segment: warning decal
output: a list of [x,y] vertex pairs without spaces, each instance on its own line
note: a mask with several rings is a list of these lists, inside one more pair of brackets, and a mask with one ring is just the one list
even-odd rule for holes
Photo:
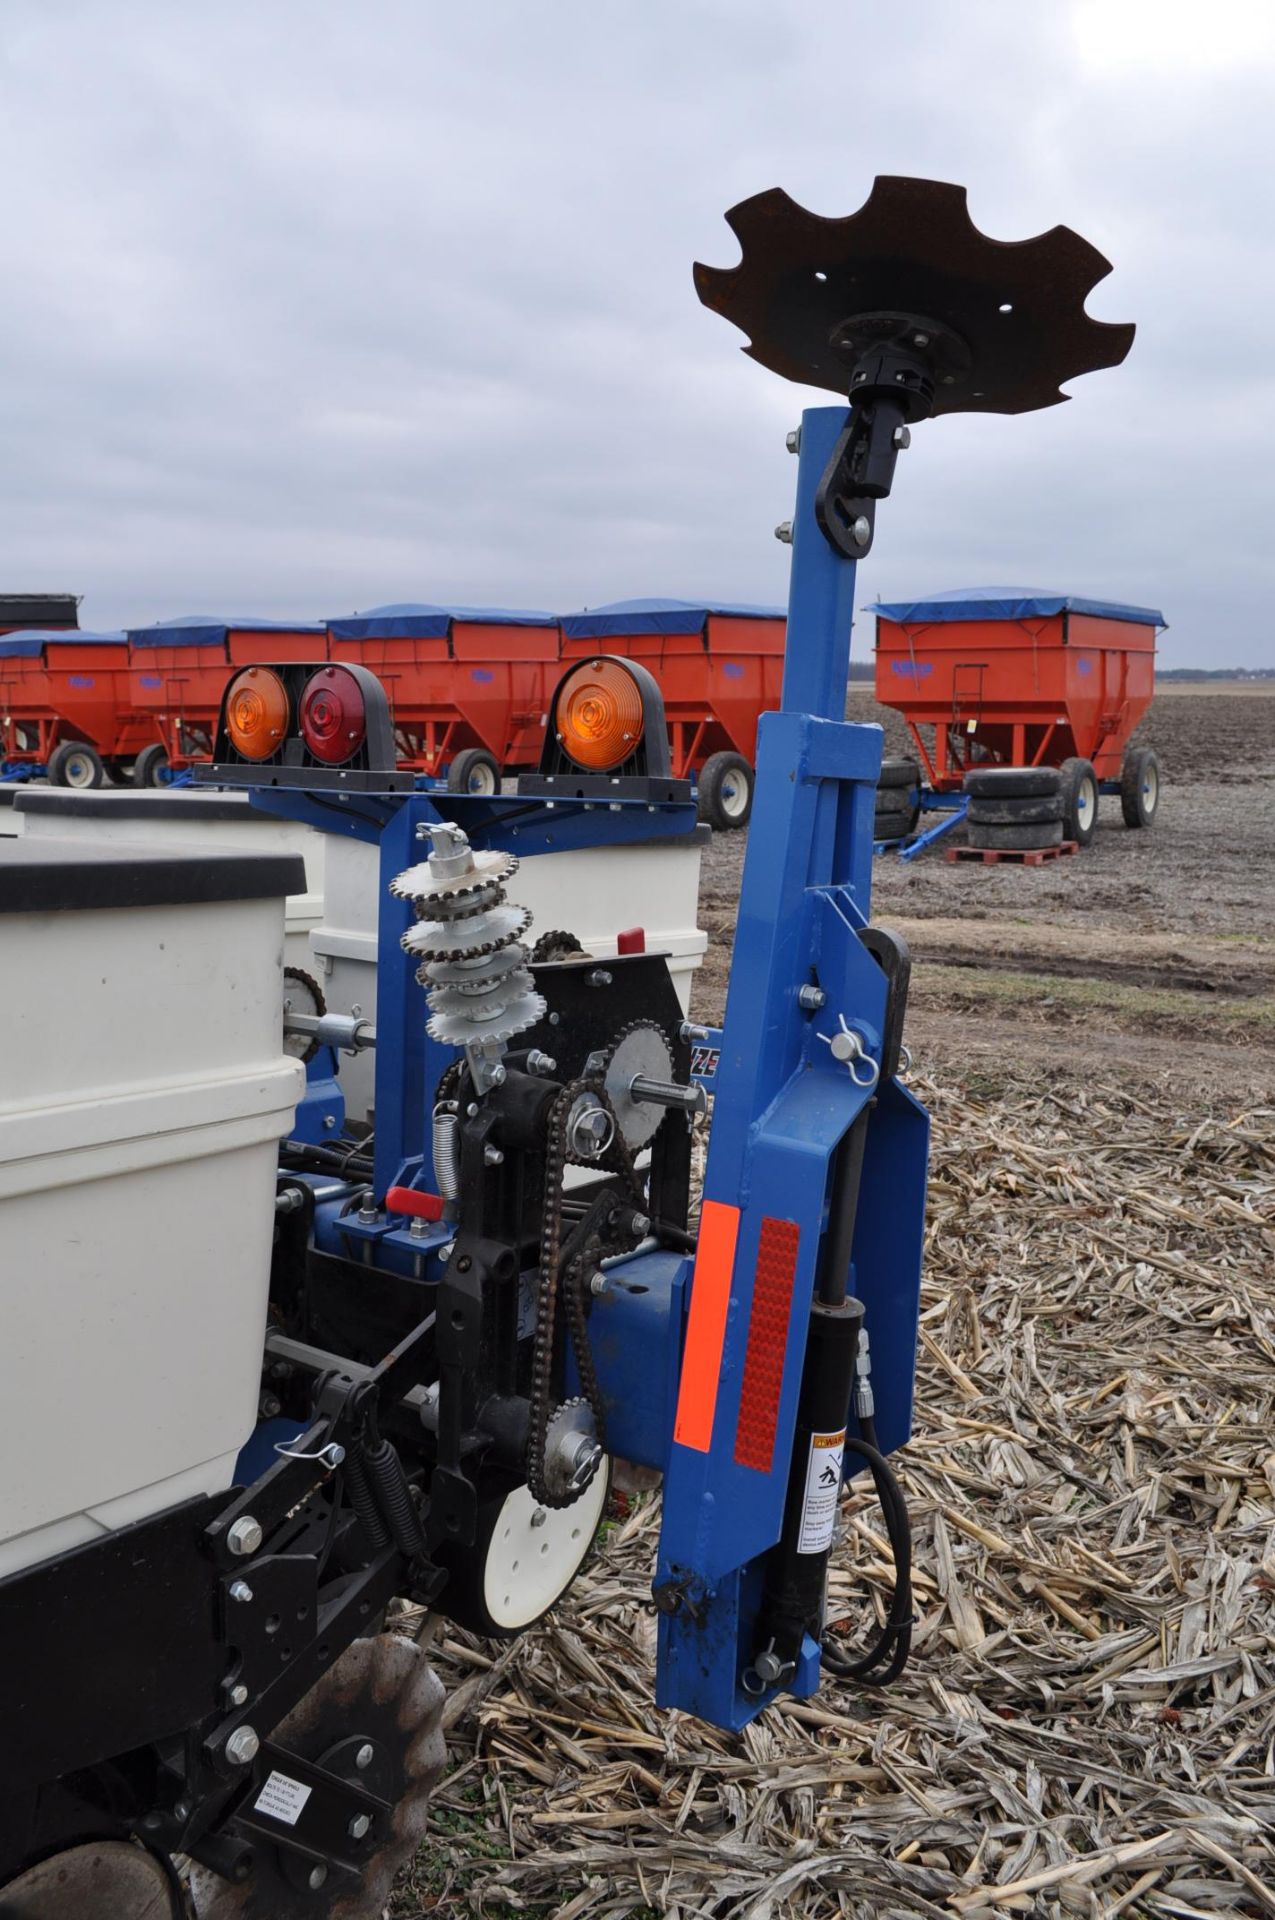
[[837,1431],[811,1434],[797,1551],[800,1555],[825,1553],[831,1545],[842,1479],[844,1446],[846,1433],[844,1428]]
[[254,1809],[290,1826],[295,1825],[311,1793],[311,1788],[277,1771],[272,1770],[254,1804]]

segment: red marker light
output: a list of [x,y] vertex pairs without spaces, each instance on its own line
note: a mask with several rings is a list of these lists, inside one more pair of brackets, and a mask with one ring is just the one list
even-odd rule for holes
[[315,673],[308,682],[301,697],[299,712],[300,732],[305,745],[314,758],[328,765],[338,765],[351,758],[361,747],[366,737],[367,721],[364,697],[354,676],[342,666],[328,666]]

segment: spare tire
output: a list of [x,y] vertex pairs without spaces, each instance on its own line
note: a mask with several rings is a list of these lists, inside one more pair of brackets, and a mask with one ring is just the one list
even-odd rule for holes
[[879,842],[891,842],[907,838],[915,828],[919,815],[919,806],[908,805],[903,807],[879,807],[874,813],[874,841]]
[[883,759],[877,783],[878,790],[883,793],[887,790],[898,789],[916,789],[920,787],[921,771],[919,763],[910,756]]
[[992,825],[1031,825],[1063,819],[1065,801],[1060,793],[1048,797],[994,800],[971,798],[968,806],[967,819],[971,824]]
[[1160,793],[1160,765],[1157,755],[1149,746],[1129,747],[1124,757],[1121,774],[1121,807],[1125,825],[1133,829],[1152,826],[1158,808]]
[[963,791],[972,797],[999,800],[1041,798],[1059,793],[1062,789],[1058,769],[1043,767],[1020,768],[984,767],[968,770],[964,777]]
[[1082,757],[1068,757],[1059,769],[1062,786],[1063,816],[1066,838],[1085,848],[1091,843],[1095,835],[1098,817],[1099,788],[1092,762]]
[[973,848],[984,850],[1029,851],[1062,845],[1063,825],[1061,818],[1053,821],[1027,825],[987,825],[972,823],[968,825],[968,844]]

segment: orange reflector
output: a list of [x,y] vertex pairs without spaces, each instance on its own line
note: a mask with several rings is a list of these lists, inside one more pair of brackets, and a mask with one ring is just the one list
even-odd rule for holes
[[645,727],[642,695],[633,675],[618,661],[603,659],[581,664],[564,682],[558,695],[554,719],[555,735],[567,755],[582,768],[605,772],[623,763],[638,747]]
[[674,1438],[677,1443],[704,1453],[710,1449],[740,1215],[739,1207],[706,1199],[702,1204],[701,1217],[677,1407]]
[[256,761],[264,760],[274,753],[287,732],[289,721],[289,699],[282,680],[269,668],[251,667],[240,673],[232,683],[227,695],[225,709],[227,734],[235,750],[245,758]]

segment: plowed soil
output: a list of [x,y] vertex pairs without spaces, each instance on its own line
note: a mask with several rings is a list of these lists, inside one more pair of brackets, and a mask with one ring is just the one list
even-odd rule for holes
[[[1139,733],[1160,756],[1164,784],[1158,820],[1148,832],[1125,829],[1117,799],[1103,798],[1097,835],[1088,850],[1038,867],[946,862],[942,842],[908,864],[887,852],[874,862],[873,918],[904,933],[914,957],[909,1036],[913,1051],[931,1066],[996,1085],[1007,1070],[1037,1058],[1044,1073],[1194,1085],[1204,1105],[1247,1095],[1275,1099],[1275,696],[1256,690],[1160,694]],[[700,921],[710,932],[710,953],[696,983],[695,1014],[708,1022],[720,1020],[747,834],[718,834],[705,854]],[[901,720],[862,691],[849,698],[848,718],[884,725],[887,754],[910,750]]]

